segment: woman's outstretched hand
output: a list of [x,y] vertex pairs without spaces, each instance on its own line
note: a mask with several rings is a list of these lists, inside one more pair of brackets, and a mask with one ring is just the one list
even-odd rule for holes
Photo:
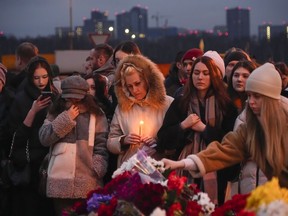
[[182,169],[186,166],[185,165],[183,161],[176,161],[164,158],[161,160],[164,164],[164,168],[167,169],[171,169],[173,170],[178,169]]

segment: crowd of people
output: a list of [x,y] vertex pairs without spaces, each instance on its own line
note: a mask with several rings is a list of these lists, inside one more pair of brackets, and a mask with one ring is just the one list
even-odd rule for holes
[[[211,50],[204,52],[197,48],[188,48],[175,53],[175,59],[171,64],[169,74],[165,77],[156,64],[143,54],[137,44],[131,41],[125,41],[113,48],[107,44],[96,44],[83,62],[83,71],[60,79],[61,68],[42,57],[37,47],[33,43],[23,42],[17,48],[15,54],[16,60],[15,64],[17,72],[8,71],[4,65],[0,63],[0,139],[1,161],[9,156],[15,166],[22,169],[28,162],[31,168],[31,181],[25,185],[6,185],[0,178],[0,216],[62,215],[62,211],[77,201],[85,199],[88,192],[109,182],[114,171],[140,149],[157,160],[162,160],[167,169],[176,169],[178,175],[187,177],[189,183],[196,183],[199,189],[207,193],[215,204],[220,205],[237,193],[248,193],[274,176],[279,178],[281,186],[288,187],[288,151],[286,147],[288,114],[288,69],[284,62],[268,62],[261,64],[250,58],[248,53],[238,48],[231,48],[221,56],[217,51]],[[39,191],[39,169],[43,160],[48,153],[50,157],[45,197]],[[12,143],[14,153],[10,153]]]

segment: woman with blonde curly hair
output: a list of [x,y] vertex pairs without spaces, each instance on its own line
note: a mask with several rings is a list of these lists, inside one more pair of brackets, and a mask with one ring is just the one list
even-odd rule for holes
[[173,99],[172,97],[166,95],[164,84],[164,76],[155,64],[147,58],[141,55],[129,55],[119,62],[115,75],[115,92],[118,99],[118,103],[111,123],[107,146],[110,151],[115,154],[118,154],[118,167],[125,161],[135,154],[139,148],[144,148],[152,157],[158,157],[154,148],[157,144],[157,132],[161,126],[166,112]]

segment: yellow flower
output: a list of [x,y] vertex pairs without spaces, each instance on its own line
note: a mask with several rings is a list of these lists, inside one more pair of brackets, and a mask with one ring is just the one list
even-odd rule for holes
[[272,180],[258,187],[254,190],[251,193],[247,200],[246,209],[251,210],[257,211],[258,209],[262,204],[267,205],[273,201],[277,200],[281,200],[285,202],[286,203],[288,203],[288,191],[286,188],[282,188],[279,186],[279,182],[277,178],[273,177]]

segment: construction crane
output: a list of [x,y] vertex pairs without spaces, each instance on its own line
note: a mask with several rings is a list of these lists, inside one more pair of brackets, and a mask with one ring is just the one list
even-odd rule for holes
[[[166,17],[167,16],[159,15],[158,11],[157,14],[152,15],[151,18],[154,19],[155,19],[157,29],[159,26],[159,20]],[[166,18],[165,23],[166,27],[168,22],[168,21]]]

